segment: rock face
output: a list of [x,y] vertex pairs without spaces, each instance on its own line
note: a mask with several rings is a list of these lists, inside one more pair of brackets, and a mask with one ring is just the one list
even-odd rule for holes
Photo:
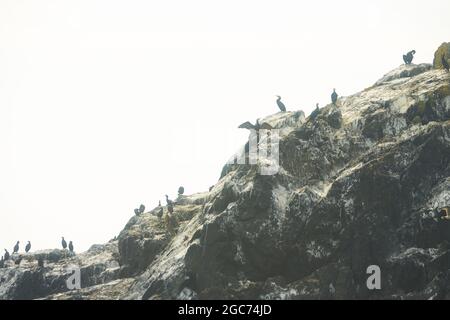
[[443,43],[438,49],[435,53],[434,59],[433,62],[433,67],[436,69],[443,69],[442,61],[441,59],[444,54],[445,56],[449,62],[450,64],[450,43]]
[[[279,113],[261,120],[280,130],[279,157],[280,170],[275,175],[260,175],[258,165],[225,165],[221,178],[209,192],[180,196],[173,209],[180,226],[174,236],[166,232],[163,219],[156,217],[157,209],[132,218],[116,240],[102,246],[95,246],[83,255],[71,256],[59,251],[48,252],[46,267],[38,268],[35,261],[38,254],[27,255],[19,266],[9,263],[8,268],[0,269],[0,299],[325,299],[450,299],[450,222],[438,219],[434,214],[434,210],[450,205],[450,75],[427,65],[408,65],[392,71],[370,88],[351,96],[341,98],[337,104],[324,107],[316,119],[311,121],[298,112]],[[82,289],[69,291],[64,283],[69,275],[65,270],[71,263],[81,266]],[[381,290],[369,290],[367,286],[367,267],[377,265],[381,271]]]

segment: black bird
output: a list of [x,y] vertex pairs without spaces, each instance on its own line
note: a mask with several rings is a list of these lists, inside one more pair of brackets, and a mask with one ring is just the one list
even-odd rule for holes
[[69,244],[69,248],[70,252],[74,252],[74,247],[72,241],[70,241]]
[[5,261],[9,260],[10,256],[10,254],[7,249],[3,249],[5,250],[4,258],[4,262]]
[[248,121],[240,125],[238,128],[243,129],[253,130],[257,131],[262,130],[272,130],[273,128],[270,124],[266,123],[261,124],[260,125],[259,120],[257,120],[255,125],[254,125]]
[[310,120],[315,120],[319,114],[320,112],[319,103],[316,104],[316,109],[312,112],[310,116]]
[[140,215],[139,210],[140,209],[136,208],[134,210],[135,215],[138,216]]
[[4,268],[4,258],[5,257],[1,256],[0,261],[0,268]]
[[445,54],[443,54],[441,58],[441,61],[444,68],[445,69],[446,69],[448,73],[450,68],[447,58],[446,60],[446,58]]
[[333,89],[333,92],[331,96],[332,102],[334,105],[335,105],[338,99],[338,94],[336,93],[336,89]]
[[17,253],[19,250],[19,243],[20,243],[18,240],[17,242],[13,249],[13,253]]
[[139,214],[140,214],[144,213],[145,209],[145,207],[142,203],[139,208]]
[[67,247],[67,243],[64,238],[63,236],[62,238],[62,242],[61,242],[63,249],[66,249]]
[[162,218],[163,214],[164,211],[162,205],[161,207],[161,203],[159,200],[158,211],[156,213],[157,217],[160,219]]
[[25,252],[28,253],[29,252],[31,248],[31,244],[29,240],[25,248]]
[[178,195],[183,195],[185,190],[184,191],[184,187],[182,186],[180,186],[178,190]]
[[279,108],[281,111],[282,112],[286,112],[286,108],[285,106],[281,101],[281,97],[279,96],[275,96],[279,99],[277,99],[277,104]]
[[414,56],[415,53],[416,55],[416,51],[414,50],[413,50],[409,52],[405,55],[403,55],[403,59],[406,65],[410,65],[412,63]]
[[165,195],[166,199],[167,206],[168,205],[173,205],[173,201],[169,199],[168,195]]

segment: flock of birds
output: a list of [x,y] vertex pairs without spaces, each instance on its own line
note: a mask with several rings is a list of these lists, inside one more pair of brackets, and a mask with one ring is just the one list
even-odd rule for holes
[[[258,119],[255,124],[247,121],[239,126],[238,128],[242,129],[255,130],[257,131],[262,130],[269,130],[273,129],[271,125],[266,123],[260,124]],[[408,54],[403,55],[403,60],[406,65],[411,65],[415,55],[417,51],[413,50],[406,53]],[[280,100],[282,100],[281,96],[276,95],[277,99],[276,102],[278,107],[281,112],[286,112],[287,110],[286,105]],[[449,64],[448,59],[445,53],[441,57],[441,62],[444,69],[448,72],[450,68]],[[313,121],[318,116],[320,112],[319,103],[317,103],[316,107],[313,111],[310,116],[310,120]],[[336,105],[339,96],[334,88],[331,97],[332,105]]]
[[[175,202],[169,199],[169,197],[167,194],[165,195],[167,208],[169,214],[173,214]],[[159,210],[154,211],[154,214],[160,219],[163,217],[164,211],[160,201],[159,201],[157,209]],[[144,213],[145,209],[145,205],[141,204],[138,208],[134,209],[135,216],[139,216]],[[178,190],[178,195],[179,197],[183,195],[185,191],[184,187],[182,185]]]
[[[0,261],[0,268],[4,268],[5,266],[6,261],[7,261],[13,258],[13,255],[19,254],[20,246],[20,241],[17,241],[14,247],[13,248],[13,252],[11,255],[7,249],[4,249],[5,252],[3,256],[1,256]],[[72,240],[71,242],[70,240],[68,245],[66,241],[63,236],[62,238],[61,245],[64,250],[68,250],[72,253],[74,253],[74,246]],[[31,243],[29,240],[25,247],[25,253],[29,253],[31,249]],[[19,265],[22,260],[23,257],[19,255],[14,261],[16,265]],[[38,262],[38,266],[43,266],[43,260],[40,258]]]
[[[262,124],[257,120],[255,124],[248,122],[246,122],[239,126],[240,129],[257,130],[255,131],[264,130],[269,130],[273,129],[270,124],[264,123]],[[413,50],[402,56],[403,60],[406,65],[411,65],[417,51]],[[5,253],[0,260],[0,268],[4,267],[6,261],[10,260],[11,255],[6,248]],[[276,103],[281,112],[286,112],[287,108],[283,102],[281,96],[276,96],[277,98]],[[173,214],[175,203],[169,199],[168,195],[165,195],[166,199],[167,207],[169,214]],[[74,252],[74,247],[71,240],[68,245],[66,241],[62,236],[62,247],[65,251],[68,248],[70,252]],[[441,57],[441,62],[444,69],[448,72],[450,68],[448,60],[445,53]],[[163,217],[164,211],[159,200],[158,208],[155,212],[156,216],[160,219]],[[139,216],[145,212],[145,205],[141,204],[138,208],[134,209],[135,216]],[[314,120],[320,112],[319,104],[317,102],[315,110],[310,114],[310,120]],[[333,105],[336,105],[339,96],[334,88],[330,98]],[[18,254],[20,242],[18,240],[13,249],[13,254]],[[31,249],[31,243],[29,240],[25,248],[25,252],[28,253]],[[178,190],[178,195],[180,196],[184,194],[184,187],[181,186]],[[15,261],[20,263],[21,258],[19,257],[20,258]],[[39,265],[41,265],[43,261],[39,261]],[[450,216],[450,215],[447,211],[447,215]]]

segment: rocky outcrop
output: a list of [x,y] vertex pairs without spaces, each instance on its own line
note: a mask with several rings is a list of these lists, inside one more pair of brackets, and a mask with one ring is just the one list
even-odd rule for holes
[[[70,256],[61,251],[49,251],[45,268],[38,268],[35,261],[39,253],[29,255],[19,266],[9,262],[8,268],[0,270],[0,297],[4,299],[246,299],[450,299],[450,222],[436,217],[435,211],[450,204],[450,75],[425,64],[402,66],[389,73],[368,89],[350,96],[340,98],[337,104],[324,107],[315,119],[306,119],[302,112],[279,113],[260,120],[279,130],[279,171],[272,175],[260,175],[260,165],[229,164],[224,167],[220,180],[209,192],[181,196],[173,208],[179,225],[175,235],[168,233],[163,219],[158,218],[154,210],[132,218],[117,238],[104,246],[95,246],[85,254]],[[68,274],[64,271],[72,262],[82,267],[82,289],[69,292],[64,284]],[[377,265],[381,271],[381,290],[371,290],[366,286],[368,266]]]
[[446,57],[448,62],[450,63],[450,43],[444,42],[438,49],[435,53],[433,63],[433,67],[436,69],[443,69],[442,60],[442,56],[444,56]]

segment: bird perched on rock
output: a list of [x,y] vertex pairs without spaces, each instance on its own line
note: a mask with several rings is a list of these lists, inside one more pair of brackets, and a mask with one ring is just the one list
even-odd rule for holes
[[415,53],[416,55],[416,51],[414,50],[413,50],[409,52],[405,55],[403,55],[403,59],[406,65],[410,65],[412,63],[414,56]]
[[70,252],[74,252],[74,247],[72,241],[70,241],[69,244],[69,248]]
[[142,203],[139,208],[139,212],[140,214],[144,213],[145,209],[145,207]]
[[178,190],[178,195],[183,195],[185,190],[184,191],[184,187],[182,186],[180,186]]
[[161,207],[161,203],[159,200],[158,211],[156,213],[157,217],[160,219],[162,218],[163,214],[164,211],[162,205]]
[[248,121],[242,124],[237,128],[241,129],[245,129],[258,131],[261,130],[272,130],[273,128],[270,124],[266,123],[264,123],[260,124],[259,120],[257,120],[255,125],[254,125],[250,122],[248,122]]
[[332,104],[334,104],[335,105],[338,99],[338,94],[336,93],[336,89],[333,89],[333,92],[331,96]]
[[134,210],[135,215],[138,216],[140,215],[139,210],[140,209],[136,208]]
[[5,250],[4,258],[4,262],[5,261],[9,260],[10,256],[10,254],[7,249],[3,249]]
[[67,247],[67,243],[64,238],[65,237],[62,237],[62,241],[61,242],[63,249],[66,249]]
[[312,112],[310,116],[310,120],[315,120],[319,114],[320,112],[319,103],[316,104],[316,109]]
[[5,257],[1,256],[0,261],[0,268],[4,268],[4,258]]
[[25,252],[28,253],[29,252],[31,248],[31,244],[29,240],[25,248]]
[[13,249],[13,253],[17,253],[19,250],[19,243],[20,243],[18,240],[17,242]]
[[279,108],[281,112],[286,112],[286,107],[282,101],[281,103],[281,97],[279,96],[275,96],[278,98],[277,101],[276,101]]
[[448,71],[446,72],[449,72],[450,67],[447,59],[445,54],[443,54],[441,58],[441,61],[444,69]]
[[166,199],[167,206],[168,205],[173,205],[173,201],[169,199],[168,195],[165,195]]

